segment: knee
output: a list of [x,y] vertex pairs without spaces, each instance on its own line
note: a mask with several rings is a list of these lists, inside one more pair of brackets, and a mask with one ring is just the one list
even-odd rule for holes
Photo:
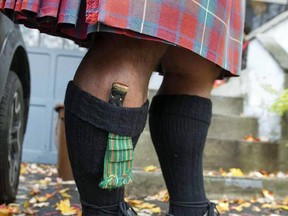
[[210,97],[210,93],[212,89],[214,82],[220,74],[221,70],[217,65],[198,55],[187,50],[178,47],[174,47],[167,50],[162,59],[162,64],[164,72],[164,79],[162,85],[160,89],[159,94],[182,94],[195,95],[205,97]]
[[184,73],[168,73],[170,74],[165,74],[163,81],[160,88],[158,92],[158,94],[163,95],[194,95],[202,97],[209,98],[213,85],[214,81],[210,80],[205,77],[202,77],[194,74]]

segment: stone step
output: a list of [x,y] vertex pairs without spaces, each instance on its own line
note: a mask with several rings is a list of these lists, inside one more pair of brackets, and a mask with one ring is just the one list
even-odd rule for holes
[[287,159],[288,153],[288,147],[282,142],[277,143],[263,142],[248,142],[240,140],[225,140],[215,139],[209,138],[206,143],[206,146],[204,150],[204,170],[218,170],[221,168],[227,169],[235,167],[235,168],[239,168],[244,172],[248,173],[252,171],[263,169],[269,172],[284,171],[285,173],[288,169],[288,163]]
[[235,115],[240,116],[243,112],[243,107],[244,99],[240,97],[226,97],[216,96],[212,96],[211,99],[213,103],[213,111],[212,109],[213,114],[222,115]]
[[[230,77],[227,83],[226,81],[224,84],[212,89],[212,90],[211,94],[223,97],[242,97],[243,95],[243,77]],[[248,73],[248,71],[243,71],[243,74]]]
[[258,135],[258,121],[257,119],[252,117],[230,116],[217,115],[213,115],[211,125],[208,134],[209,139],[210,138],[227,139],[233,139],[240,140],[244,138],[246,136],[250,134],[257,137]]
[[[239,97],[225,97],[216,95],[212,95],[211,98],[211,99],[213,103],[213,114],[222,115],[235,115],[239,116],[242,114],[243,110],[243,98],[238,96]],[[148,97],[149,101],[151,102],[153,97],[156,93],[158,91],[154,90],[149,90]]]
[[[273,192],[276,199],[282,199],[287,197],[288,185],[288,178],[281,179],[277,178],[259,178],[237,177],[206,176],[204,177],[207,196],[210,199],[220,199],[224,198],[233,199],[249,199],[253,197],[262,197],[262,190],[265,189]],[[134,170],[133,175],[134,181],[126,187],[126,191],[127,195],[132,195],[138,197],[144,197],[156,194],[160,191],[166,188],[161,171],[151,172],[145,172],[137,170]]]
[[[232,97],[212,96],[212,101],[214,102],[213,109],[213,116],[211,126],[209,130],[208,137],[212,137],[212,138],[216,137],[222,139],[242,139],[246,136],[250,134],[257,136],[258,134],[258,122],[257,118],[249,117],[245,117],[241,116],[242,111],[243,107],[243,98],[239,97]],[[156,92],[155,90],[149,90],[148,99],[151,101]],[[149,125],[147,122],[145,129],[147,131],[149,131]]]
[[[256,137],[258,136],[258,123],[257,119],[252,117],[230,116],[217,115],[213,115],[211,125],[209,129],[208,136],[209,138],[228,139],[242,140],[244,137],[251,134],[252,135]],[[149,124],[147,123],[144,130],[145,131],[149,132]]]
[[133,164],[134,167],[140,169],[141,169],[146,166],[153,165],[159,167],[160,167],[158,159],[153,145],[152,142],[150,134],[148,131],[144,131],[141,135],[136,146],[135,153],[135,158]]
[[[227,169],[232,168],[239,168],[248,173],[248,172],[263,169],[269,172],[273,172],[281,170],[286,172],[288,169],[288,160],[286,159],[288,154],[288,145],[284,142],[277,143],[253,142],[247,142],[239,140],[223,140],[215,138],[208,138],[206,142],[206,146],[204,150],[204,170],[217,170],[221,168]],[[145,131],[140,137],[135,152],[135,156],[134,167],[140,169],[146,166],[153,165],[157,167],[160,167],[158,160],[149,132]]]

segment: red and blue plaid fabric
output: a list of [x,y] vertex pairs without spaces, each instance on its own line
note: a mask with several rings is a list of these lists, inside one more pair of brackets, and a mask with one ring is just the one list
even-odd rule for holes
[[100,0],[0,0],[0,10],[9,15],[16,22],[23,23],[29,27],[37,28],[41,31],[52,35],[56,35],[72,39],[77,42],[84,45],[90,41],[88,35],[94,32],[105,31],[117,33],[139,38],[161,41],[188,49],[219,65],[219,66],[235,75],[239,74],[241,62],[245,0]]

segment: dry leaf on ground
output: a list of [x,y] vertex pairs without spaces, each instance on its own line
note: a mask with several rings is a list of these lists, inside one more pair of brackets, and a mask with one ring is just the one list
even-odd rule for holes
[[262,195],[263,195],[267,203],[268,202],[274,202],[275,200],[273,192],[265,189],[262,190]]
[[156,194],[155,195],[146,197],[145,200],[149,201],[150,200],[157,200],[163,202],[167,202],[165,203],[169,202],[169,195],[167,190],[163,190],[161,191]]
[[59,191],[60,195],[64,198],[71,198],[71,195],[66,192],[70,189],[68,188],[64,188],[66,189],[63,189]]
[[230,168],[229,170],[232,176],[235,177],[240,177],[244,176],[244,175],[241,169],[237,168]]
[[250,135],[247,136],[243,138],[244,141],[249,142],[260,142],[260,139],[255,137],[254,136],[250,134]]
[[217,205],[217,208],[220,213],[220,214],[224,214],[226,212],[230,210],[229,202],[225,201],[219,201]]
[[57,203],[56,206],[56,210],[62,211],[61,212],[61,214],[66,215],[75,215],[77,212],[76,208],[71,206],[70,204],[70,200],[68,199],[64,199],[66,200],[59,200],[61,201]]
[[132,200],[126,199],[127,202],[134,207],[140,210],[144,210],[142,209],[148,210],[153,213],[159,213],[161,212],[161,208],[159,207],[154,204],[148,203],[141,200],[134,200],[136,199]]
[[13,203],[12,203],[8,205],[2,204],[4,205],[0,205],[0,215],[3,216],[8,216],[16,214],[19,214],[20,212],[20,208],[19,204]]
[[142,169],[146,172],[155,172],[157,169],[157,167],[153,165],[149,165],[151,166],[147,166]]

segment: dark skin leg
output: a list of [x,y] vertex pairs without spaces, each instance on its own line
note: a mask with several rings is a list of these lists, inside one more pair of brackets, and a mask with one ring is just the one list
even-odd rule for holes
[[190,51],[175,47],[170,47],[167,45],[155,42],[134,39],[120,35],[116,35],[107,33],[98,34],[89,50],[78,69],[74,78],[75,83],[82,89],[103,100],[108,101],[112,83],[115,82],[120,82],[129,86],[129,90],[124,103],[124,107],[140,107],[147,99],[147,92],[149,80],[152,72],[161,61],[165,70],[164,80],[158,94],[181,94],[196,95],[204,97],[209,97],[214,81],[221,72],[214,64],[195,54]]
[[124,106],[131,107],[137,107],[142,105],[147,99],[147,90],[151,74],[161,59],[165,72],[164,80],[157,94],[181,94],[196,95],[209,98],[215,80],[220,74],[220,69],[215,64],[188,50],[177,47],[169,47],[160,43],[135,39],[120,35],[105,33],[101,33],[95,38],[94,42],[76,72],[74,79],[75,83],[84,90],[105,101],[108,101],[112,83],[115,82],[121,82],[129,86],[129,91],[125,100]]
[[162,64],[165,72],[164,79],[160,88],[157,94],[172,95],[179,95],[183,94],[190,95],[195,95],[207,98],[210,98],[211,91],[215,80],[219,77],[221,70],[218,66],[211,62],[196,54],[195,54],[188,50],[176,47],[169,47],[165,53],[162,59]]
[[82,89],[103,100],[108,101],[111,88],[113,82],[119,82],[129,86],[129,90],[125,99],[124,104],[125,107],[140,107],[147,99],[147,93],[150,76],[157,65],[161,57],[167,48],[167,45],[155,42],[142,40],[131,38],[121,35],[106,33],[102,33],[97,35],[89,51],[84,58],[79,67],[74,78],[75,83]]
[[[113,82],[119,82],[129,86],[129,90],[124,101],[124,107],[140,107],[147,101],[147,92],[149,80],[153,70],[158,64],[168,45],[154,42],[135,39],[120,35],[105,33],[99,33],[95,39],[88,52],[81,63],[74,77],[74,82],[83,90],[104,101],[108,101]],[[99,206],[107,206],[112,205],[122,200],[122,196],[124,196],[124,189],[114,190],[103,190],[98,187],[97,182],[102,176],[97,173],[90,173],[80,167],[76,160],[72,160],[72,167],[77,175],[75,177],[80,194],[85,202]],[[91,133],[91,127],[94,128],[101,139],[102,143],[95,142],[95,149],[90,146],[90,143],[85,143],[93,152],[92,156],[100,158],[95,166],[99,166],[104,159],[105,149],[102,147],[106,145],[103,137],[107,136],[106,131],[90,125],[84,124],[88,128],[87,136],[92,136],[94,132]],[[71,142],[70,154],[74,157],[78,156],[78,153],[72,145],[77,145]],[[96,211],[86,207],[85,215],[99,215],[90,213]],[[82,128],[78,129],[76,125],[70,124],[70,131],[75,131],[82,130]],[[111,211],[117,211],[117,207],[113,207]],[[70,120],[74,116],[70,115]]]
[[[188,118],[177,115],[178,121],[175,121],[175,116],[171,115],[166,115],[161,120],[155,121],[158,127],[164,125],[160,131],[161,137],[158,138],[156,134],[151,131],[153,137],[157,140],[154,144],[158,155],[169,194],[172,200],[187,202],[205,201],[205,189],[203,184],[202,161],[202,153],[208,128],[204,127],[201,121],[195,119],[191,120],[187,123]],[[190,51],[181,48],[173,47],[169,47],[164,55],[162,59],[162,65],[164,69],[164,79],[157,95],[183,95],[198,96],[202,98],[210,98],[212,88],[215,80],[220,75],[221,69],[213,63]],[[182,206],[176,206],[170,203],[169,210],[171,214],[176,216],[185,215],[204,215],[207,210],[206,208],[186,208]],[[174,134],[181,126],[180,121],[181,119],[186,131],[187,124],[191,130],[182,134],[178,137]],[[173,152],[178,152],[179,158],[172,158]],[[182,176],[183,181],[177,181],[177,176]],[[194,111],[201,113],[196,107],[192,107]],[[149,126],[155,130],[155,126],[151,125]],[[183,142],[177,143],[177,140],[183,140]],[[171,126],[176,122],[175,127]],[[179,194],[180,192],[185,194]]]

